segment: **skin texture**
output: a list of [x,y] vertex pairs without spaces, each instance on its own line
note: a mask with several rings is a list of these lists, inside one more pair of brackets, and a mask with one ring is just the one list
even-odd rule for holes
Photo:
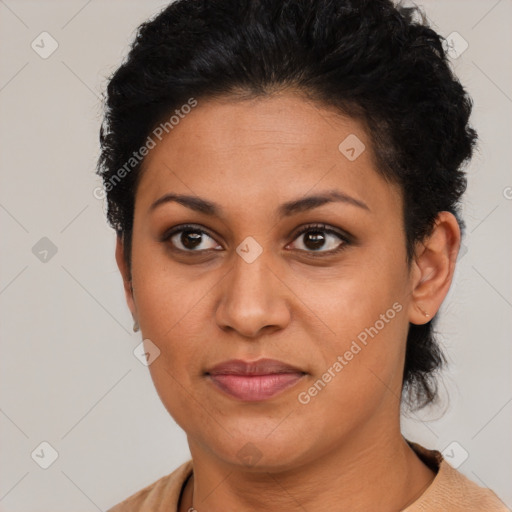
[[[398,511],[416,499],[435,477],[407,445],[400,433],[400,395],[408,324],[427,322],[437,311],[449,289],[461,238],[455,216],[441,211],[431,237],[417,246],[415,261],[407,266],[401,190],[377,174],[369,138],[361,123],[290,92],[252,100],[202,100],[146,157],[135,203],[131,279],[119,238],[115,255],[123,278],[129,308],[141,326],[142,338],[151,340],[162,353],[149,367],[157,391],[165,407],[186,433],[194,462],[194,476],[188,481],[179,510],[217,511],[234,510],[305,510]],[[204,374],[213,365],[234,358],[250,361],[272,357],[299,368],[307,374],[294,386],[267,401],[250,403],[230,398],[215,388]],[[350,347],[359,334],[380,319],[397,302],[402,308],[306,405],[299,402],[297,394],[308,390]],[[368,210],[347,202],[333,202],[280,219],[276,213],[281,203],[334,189],[365,203]],[[344,242],[324,231],[325,245],[315,251],[305,235],[296,236],[298,229],[310,223],[323,223],[351,234],[351,239],[338,254],[324,255]],[[205,215],[172,201],[150,210],[156,200],[169,192],[198,196],[221,205],[222,217]],[[161,242],[164,232],[187,222],[205,230],[200,247],[181,253],[180,235]],[[337,147],[349,134],[355,134],[367,147],[355,161],[349,161]],[[264,251],[249,264],[235,250],[250,235]],[[249,467],[238,453],[249,442],[257,462]]]

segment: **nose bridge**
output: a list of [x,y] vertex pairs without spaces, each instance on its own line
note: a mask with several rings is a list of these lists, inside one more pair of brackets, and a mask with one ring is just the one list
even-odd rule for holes
[[263,301],[267,301],[272,294],[273,285],[272,280],[273,275],[269,268],[270,251],[263,251],[259,254],[254,254],[255,249],[251,246],[250,242],[244,242],[237,248],[237,256],[234,258],[232,274],[230,285],[230,292],[237,295],[239,299],[259,302]]
[[217,324],[222,328],[231,328],[248,337],[254,337],[265,327],[283,328],[290,318],[286,297],[283,295],[285,287],[279,285],[279,281],[272,270],[272,256],[270,252],[258,249],[253,240],[244,240],[237,249],[231,271],[226,275],[221,288],[221,296],[216,313]]

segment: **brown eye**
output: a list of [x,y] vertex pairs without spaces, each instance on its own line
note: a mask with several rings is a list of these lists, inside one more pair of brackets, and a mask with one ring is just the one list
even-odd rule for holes
[[169,243],[177,250],[185,252],[199,252],[207,250],[214,250],[220,247],[211,236],[203,230],[193,226],[181,226],[164,235],[162,241]]
[[312,225],[304,227],[297,235],[295,240],[300,242],[293,248],[303,251],[309,252],[326,253],[331,254],[337,252],[342,249],[345,245],[349,243],[348,239],[340,233],[322,224],[318,225]]

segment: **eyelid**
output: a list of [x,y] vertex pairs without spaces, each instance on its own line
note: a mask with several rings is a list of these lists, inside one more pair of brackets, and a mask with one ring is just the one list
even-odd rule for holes
[[353,236],[346,232],[342,230],[328,224],[322,223],[310,223],[312,224],[307,224],[299,228],[293,235],[293,241],[299,236],[306,232],[311,231],[315,229],[331,234],[333,234],[341,238],[344,242],[349,243],[353,243]]
[[[293,232],[291,243],[297,239],[301,235],[309,231],[318,230],[327,233],[335,235],[340,238],[343,243],[335,249],[327,251],[312,251],[296,250],[307,255],[327,255],[337,253],[343,247],[353,243],[353,236],[344,231],[324,223],[310,223],[302,226]],[[205,234],[222,246],[217,240],[217,235],[212,234],[209,230],[198,224],[181,224],[173,227],[165,231],[160,238],[160,242],[164,243],[168,242],[171,237],[183,231],[190,230]],[[201,254],[210,251],[215,251],[219,249],[209,249],[197,251],[190,250],[186,251],[173,247],[174,250],[184,253],[193,254]]]
[[354,243],[354,237],[343,230],[334,227],[328,224],[322,223],[310,223],[301,227],[296,231],[294,233],[292,237],[292,243],[305,233],[315,230],[336,236],[340,241],[339,245],[333,249],[327,250],[310,250],[296,249],[295,251],[308,258],[328,258],[337,255],[346,248]]
[[[216,242],[221,245],[217,240],[218,235],[214,234],[207,229],[197,224],[181,224],[173,227],[165,231],[159,238],[160,242],[164,243],[168,242],[171,237],[183,231],[192,230],[200,233],[205,234]],[[206,251],[185,251],[175,248],[173,248],[179,251],[189,253],[201,253]]]

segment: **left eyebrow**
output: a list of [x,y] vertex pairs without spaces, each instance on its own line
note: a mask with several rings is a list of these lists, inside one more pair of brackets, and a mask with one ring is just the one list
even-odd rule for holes
[[[362,201],[337,190],[332,190],[318,194],[301,198],[284,203],[278,207],[278,215],[282,218],[319,207],[330,202],[342,202],[346,204],[358,207],[369,212],[370,208]],[[215,203],[197,196],[193,196],[180,194],[168,193],[158,199],[151,205],[149,210],[152,211],[163,204],[171,202],[176,202],[192,210],[211,216],[215,216],[222,217],[223,211],[222,207]]]
[[337,190],[331,190],[315,195],[309,196],[282,204],[279,208],[279,217],[287,217],[294,214],[316,208],[331,202],[341,202],[367,210],[369,213],[370,209],[366,203],[342,192]]

